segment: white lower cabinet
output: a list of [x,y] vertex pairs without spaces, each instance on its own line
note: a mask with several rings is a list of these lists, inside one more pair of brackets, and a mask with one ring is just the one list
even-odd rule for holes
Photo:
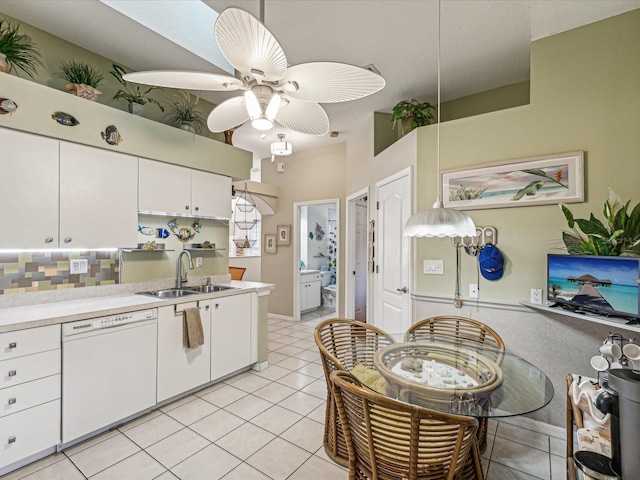
[[55,447],[61,440],[61,368],[60,325],[55,325],[0,334],[0,476],[4,473],[3,468],[31,456]]
[[251,335],[258,332],[252,332],[251,324],[252,320],[252,304],[257,302],[257,295],[253,293],[245,293],[211,300],[211,380],[216,380],[248,366],[251,364]]
[[[191,302],[174,306],[160,307],[158,311],[158,364],[157,387],[157,401],[160,402],[202,385],[210,381],[211,323],[210,300],[200,302]],[[182,313],[185,309],[199,306],[204,335],[204,345],[190,349],[183,346],[183,336],[184,322]]]
[[321,283],[319,274],[306,274],[300,276],[300,311],[306,310],[319,307],[321,303]]

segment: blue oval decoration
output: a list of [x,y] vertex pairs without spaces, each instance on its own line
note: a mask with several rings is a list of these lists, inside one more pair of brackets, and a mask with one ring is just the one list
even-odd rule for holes
[[76,126],[81,123],[73,116],[69,114],[64,112],[57,111],[52,114],[52,118],[58,123],[65,126]]

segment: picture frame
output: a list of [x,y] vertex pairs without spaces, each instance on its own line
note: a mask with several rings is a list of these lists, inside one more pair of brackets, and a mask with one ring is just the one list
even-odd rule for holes
[[584,202],[584,151],[575,151],[566,153],[525,158],[504,162],[499,162],[476,166],[472,168],[462,168],[443,171],[441,175],[443,203],[446,208],[458,208],[466,210],[532,206],[539,205]]
[[266,253],[273,254],[277,253],[276,239],[276,235],[274,234],[265,234],[264,237],[264,252]]
[[276,245],[282,245],[286,246],[290,245],[291,241],[290,237],[291,225],[277,225],[277,236]]

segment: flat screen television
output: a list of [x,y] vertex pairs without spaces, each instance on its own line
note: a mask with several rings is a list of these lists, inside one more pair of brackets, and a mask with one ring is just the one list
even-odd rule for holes
[[608,316],[625,318],[635,323],[640,322],[640,258],[630,257],[581,256],[549,254],[547,264],[547,296],[549,301],[556,303],[552,305],[574,310],[578,312],[588,312]]

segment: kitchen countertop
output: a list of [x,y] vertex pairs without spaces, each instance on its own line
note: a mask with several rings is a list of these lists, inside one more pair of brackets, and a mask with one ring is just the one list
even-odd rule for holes
[[162,299],[150,296],[131,293],[127,294],[89,298],[57,302],[40,303],[32,305],[4,308],[0,308],[0,333],[23,329],[69,322],[145,309],[241,294],[254,291],[261,295],[268,295],[275,285],[255,282],[237,281],[232,281],[224,284],[235,288],[218,292],[198,294],[178,298]]

